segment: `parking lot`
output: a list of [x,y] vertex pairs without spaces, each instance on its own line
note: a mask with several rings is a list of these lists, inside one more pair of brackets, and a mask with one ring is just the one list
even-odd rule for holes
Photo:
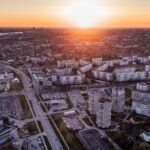
[[5,114],[11,117],[18,119],[22,119],[23,117],[23,112],[22,107],[18,98],[16,97],[9,96],[3,97],[1,95],[0,100],[0,112],[3,114]]
[[111,142],[110,144],[106,137],[100,134],[97,130],[89,129],[90,130],[85,130],[80,132],[78,135],[79,139],[87,150],[108,150],[112,149],[110,150],[115,150],[111,144]]
[[72,116],[67,116],[63,117],[63,121],[69,129],[75,130],[79,130],[84,128],[84,125],[80,122],[79,118],[75,115],[70,115]]

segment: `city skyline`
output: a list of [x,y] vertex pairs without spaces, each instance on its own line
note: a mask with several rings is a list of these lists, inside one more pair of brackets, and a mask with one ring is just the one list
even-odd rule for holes
[[89,0],[85,1],[85,0],[80,1],[70,0],[31,0],[16,0],[12,1],[8,0],[1,0],[0,11],[0,16],[1,20],[0,25],[2,27],[34,27],[32,26],[39,27],[142,27],[150,27],[150,13],[149,11],[150,1],[142,0],[144,1],[136,0],[128,0],[123,2],[118,0],[110,0],[108,3],[103,0],[99,1],[100,0]]

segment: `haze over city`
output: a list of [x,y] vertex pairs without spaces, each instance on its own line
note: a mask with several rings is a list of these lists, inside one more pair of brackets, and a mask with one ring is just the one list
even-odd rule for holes
[[0,0],[0,19],[1,17],[0,26],[3,27],[33,27],[31,26],[40,27],[150,27],[150,10],[149,12],[150,0],[127,0],[123,1],[117,0],[107,0],[109,1],[103,0],[12,0]]
[[150,0],[0,0],[0,150],[150,150],[150,10]]

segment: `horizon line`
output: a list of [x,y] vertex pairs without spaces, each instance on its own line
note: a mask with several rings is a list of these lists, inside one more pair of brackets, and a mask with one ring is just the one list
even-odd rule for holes
[[137,26],[133,27],[127,27],[129,26],[125,27],[121,26],[119,27],[115,26],[117,27],[89,27],[85,28],[79,27],[57,27],[43,26],[0,26],[0,29],[5,28],[13,28],[11,29],[16,28],[29,28],[42,29],[42,28],[45,29],[43,28],[48,29],[150,29],[150,26],[142,27],[144,26],[138,27],[140,26],[135,27]]

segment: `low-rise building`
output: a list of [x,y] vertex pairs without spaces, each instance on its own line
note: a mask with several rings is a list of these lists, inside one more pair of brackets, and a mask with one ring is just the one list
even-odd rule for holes
[[92,73],[93,76],[97,79],[101,80],[112,81],[113,79],[113,73],[109,72],[105,72],[97,70],[93,70]]
[[79,64],[79,62],[74,60],[63,60],[61,61],[57,61],[57,67],[60,68],[78,68]]
[[92,61],[93,64],[96,65],[101,65],[103,60],[102,58],[93,58]]
[[91,63],[85,60],[81,60],[83,59],[79,60],[79,64],[82,66],[86,66],[87,65]]
[[85,73],[91,70],[92,68],[92,64],[88,64],[84,66],[79,69],[81,71],[79,72]]
[[150,65],[145,65],[145,70],[146,72],[150,72]]
[[149,89],[149,88],[148,84],[141,82],[143,83],[137,83],[136,88],[137,90],[142,91],[148,91]]
[[115,77],[116,75],[116,80],[120,82],[132,81],[141,80],[142,81],[147,79],[147,75],[146,72],[142,71],[144,72],[140,71],[142,72],[138,71],[140,72],[134,72],[120,73],[116,73]]
[[136,70],[136,68],[132,67],[123,67],[119,68],[116,68],[114,71],[115,74],[120,73],[124,73],[135,72]]
[[62,69],[55,69],[56,76],[58,76],[71,75],[72,73],[72,68],[64,68]]
[[138,61],[139,59],[140,63],[144,63],[144,64],[148,63],[149,60],[148,57],[138,57]]
[[85,75],[74,75],[72,76],[60,76],[59,78],[59,82],[61,85],[65,85],[78,84],[83,84],[84,83],[86,78]]

